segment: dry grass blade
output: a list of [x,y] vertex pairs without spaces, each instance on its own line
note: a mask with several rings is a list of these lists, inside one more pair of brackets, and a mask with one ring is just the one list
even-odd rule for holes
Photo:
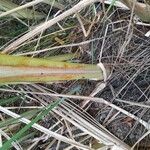
[[[150,115],[150,102],[149,98],[150,94],[150,71],[149,67],[150,63],[150,55],[149,51],[150,47],[149,30],[150,23],[149,18],[149,0],[72,0],[5,0],[8,2],[13,2],[16,6],[6,10],[0,6],[0,15],[1,19],[0,24],[0,44],[1,48],[0,57],[0,113],[0,124],[2,132],[0,132],[0,147],[7,149],[10,147],[31,150],[39,147],[46,150],[51,149],[62,149],[66,150],[77,149],[83,149],[100,150],[104,149],[121,150],[128,150],[137,147],[150,147],[148,142],[150,138],[150,125],[149,121]],[[30,10],[34,19],[23,17],[19,18],[19,12]],[[50,112],[46,107],[57,101],[62,101]],[[43,18],[36,18],[34,11],[44,14]]]
[[140,18],[142,21],[146,22],[150,22],[150,5],[148,4],[146,4],[134,1],[135,0],[121,0],[122,2],[132,10],[135,2],[135,6],[134,10],[135,14],[137,14]]
[[36,0],[31,2],[30,2],[24,5],[16,7],[13,9],[12,9],[0,14],[0,18],[11,14],[20,10],[33,6],[43,1],[44,0]]
[[150,108],[150,106],[145,104],[133,102],[119,99],[114,99],[117,101],[131,105],[133,105],[146,108]]
[[[126,9],[130,9],[128,7],[121,2],[119,1],[115,1],[114,6],[119,7],[126,10]],[[111,5],[112,1],[113,0],[105,0],[104,3],[107,4]],[[102,0],[102,2],[103,2],[103,1]]]
[[[19,7],[19,6],[15,4],[8,0],[0,0],[0,5],[1,3],[0,8],[5,11],[7,12],[5,12],[0,14],[0,18],[10,14],[13,13],[12,15],[14,15],[14,16],[19,18],[34,19],[40,19],[44,17],[45,15],[41,13],[27,8],[27,7],[29,7],[33,5],[35,3],[40,3],[38,2],[42,0],[39,0],[35,1],[28,4],[28,3],[25,5]],[[24,8],[25,8],[27,9],[22,10],[20,10]]]
[[[53,3],[47,0],[35,0],[31,2],[29,2],[26,4],[16,7],[13,9],[7,11],[0,14],[0,18],[11,14],[13,13],[14,15],[14,13],[19,11],[20,10],[33,6],[37,4],[42,2],[45,3],[53,5],[53,7],[56,7],[60,9],[63,9],[63,5],[59,5],[61,4],[55,2]],[[21,11],[23,12],[25,10]]]
[[97,125],[98,124],[95,119],[90,116],[89,116],[85,113],[81,111],[79,107],[75,108],[77,107],[72,106],[73,104],[73,102],[68,102],[66,101],[61,104],[60,103],[60,107],[57,107],[55,111],[54,109],[54,112],[61,116],[73,124],[77,127],[81,129],[81,130],[95,138],[99,141],[106,145],[112,146],[113,145],[120,145],[121,148],[126,150],[130,149],[129,146],[124,143],[120,140],[118,139],[105,129],[103,126]]
[[137,142],[132,146],[131,150],[134,150],[135,146],[139,143],[147,136],[150,134],[150,130],[149,130],[140,138],[139,138]]
[[[89,115],[71,100],[65,99],[65,101],[61,101],[63,102],[59,104],[56,109],[53,109],[53,112],[57,114],[59,116],[66,122],[68,122],[66,126],[66,127],[69,131],[68,132],[71,138],[73,139],[78,135],[74,133],[74,127],[71,125],[74,125],[76,130],[80,129],[81,131],[82,132],[78,134],[80,135],[87,134],[92,137],[93,137],[99,141],[99,142],[109,146],[111,147],[114,145],[118,145],[123,149],[121,150],[126,150],[130,149],[128,145],[127,145],[123,142],[111,134],[106,128],[101,125],[93,118]],[[47,93],[49,93],[48,91],[43,89],[37,85],[33,86],[35,87],[40,91]],[[68,126],[68,125],[71,127],[70,129]],[[72,148],[74,147],[72,146],[71,146]],[[74,136],[72,135],[75,134]],[[92,148],[94,148],[93,146]],[[45,100],[46,102],[46,99]],[[82,138],[81,139],[82,141]]]
[[[89,149],[88,147],[77,142],[71,139],[69,139],[61,135],[51,131],[49,129],[42,127],[44,126],[39,126],[41,125],[35,123],[35,124],[32,125],[32,127],[46,134],[47,135],[51,136],[57,139],[67,143],[70,144],[74,145],[76,147],[80,148],[84,150],[88,150]],[[29,124],[31,121],[25,118],[24,118],[17,114],[8,110],[5,108],[1,106],[0,107],[0,111],[14,118],[22,118],[18,120],[26,124]]]
[[31,31],[21,37],[15,41],[5,48],[3,52],[1,53],[8,53],[16,49],[17,47],[18,46],[27,40],[32,38],[44,31],[48,28],[49,28],[58,22],[71,15],[81,10],[91,4],[98,1],[99,0],[81,0],[81,1],[70,9],[66,11],[54,18],[40,25]]
[[61,10],[64,9],[64,5],[63,5],[59,3],[55,0],[56,1],[47,0],[43,0],[43,3],[45,3],[49,5],[51,5],[56,8],[61,9]]
[[[17,150],[22,150],[21,146],[16,142],[12,142],[12,146]],[[5,132],[0,129],[0,134],[4,136],[8,141],[10,138]],[[2,145],[1,144],[1,146],[2,146]],[[1,148],[1,147],[0,146],[0,148]]]
[[64,98],[69,98],[83,100],[89,100],[95,102],[104,104],[109,106],[117,110],[130,117],[134,119],[140,123],[147,129],[148,129],[149,131],[150,127],[149,123],[148,123],[140,118],[119,107],[114,104],[113,104],[110,102],[109,102],[102,98],[93,97],[83,96],[72,95],[60,94],[47,93],[39,92],[32,92],[26,91],[12,90],[0,88],[0,91],[4,91],[16,93],[21,93],[19,92],[26,93],[30,93],[40,95],[45,95]]

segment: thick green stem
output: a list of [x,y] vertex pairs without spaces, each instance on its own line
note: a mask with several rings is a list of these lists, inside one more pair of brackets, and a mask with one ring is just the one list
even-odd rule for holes
[[33,58],[17,56],[13,56],[0,54],[0,84],[12,83],[33,82],[35,83],[40,82],[40,83],[47,82],[53,82],[65,80],[87,79],[89,79],[103,80],[104,79],[103,75],[103,71],[97,65],[83,64],[72,63],[66,62],[52,61],[47,59],[37,58]]

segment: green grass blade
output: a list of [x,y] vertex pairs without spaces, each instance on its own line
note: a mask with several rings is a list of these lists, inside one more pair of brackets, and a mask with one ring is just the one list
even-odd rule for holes
[[31,128],[33,124],[37,122],[41,119],[42,119],[42,117],[46,115],[54,108],[59,104],[60,104],[61,100],[58,100],[53,103],[47,106],[46,109],[45,109],[34,119],[28,124],[23,128],[9,140],[7,142],[6,141],[2,147],[2,149],[9,149],[11,147],[11,143],[14,141],[15,141],[20,138],[22,134],[26,132],[27,130]]
[[0,105],[2,106],[6,104],[10,104],[18,100],[20,100],[21,96],[15,96],[10,98],[4,99],[0,99]]
[[5,121],[1,121],[0,124],[0,128],[1,128],[11,125],[18,123],[20,122],[18,120],[22,118],[22,117],[26,117],[26,118],[30,119],[35,115],[41,111],[41,109],[38,110],[36,109],[33,110],[31,110],[27,112],[22,113],[20,118],[14,118],[6,119]]

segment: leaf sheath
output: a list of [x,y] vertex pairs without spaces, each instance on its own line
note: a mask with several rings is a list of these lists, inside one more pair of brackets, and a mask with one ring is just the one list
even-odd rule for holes
[[86,79],[90,79],[103,80],[103,76],[102,71],[99,67],[95,65],[85,64],[81,64],[65,62],[50,61],[46,59],[37,58],[33,58],[17,56],[13,56],[2,54],[0,54],[0,83],[3,84],[10,83],[31,82],[37,83],[37,82],[41,83],[46,82],[50,82],[67,80]]

